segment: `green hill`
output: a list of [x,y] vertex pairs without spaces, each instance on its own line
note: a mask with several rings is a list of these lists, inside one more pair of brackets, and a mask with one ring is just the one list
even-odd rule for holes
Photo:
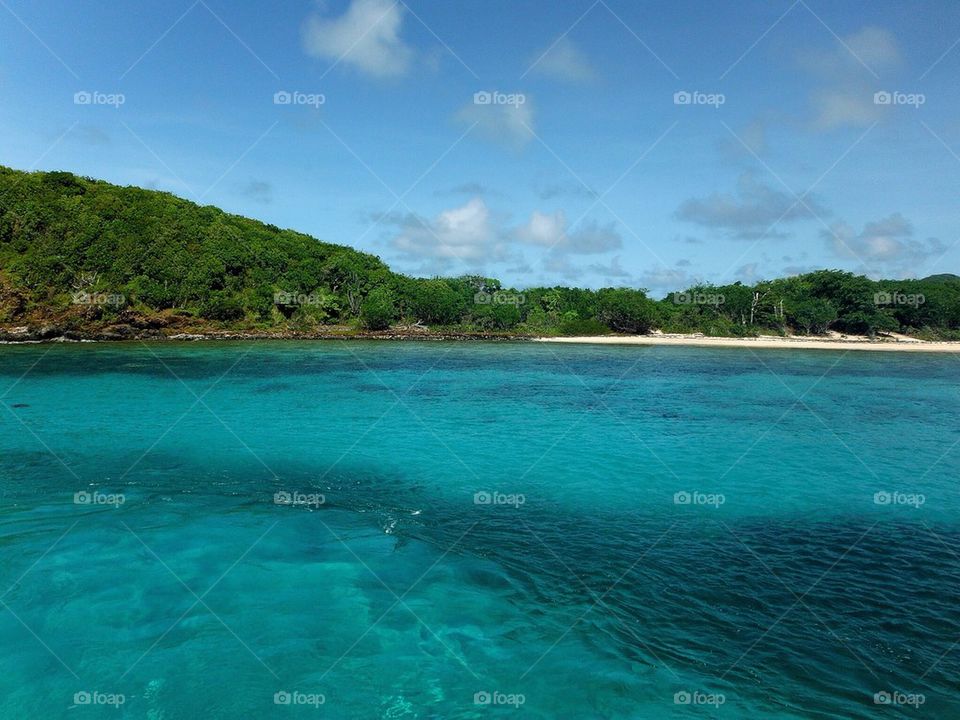
[[375,256],[181,199],[169,193],[113,185],[64,172],[28,173],[0,167],[0,339],[67,337],[120,338],[216,332],[305,336],[388,331],[410,334],[475,335],[645,333],[656,327],[668,332],[701,332],[711,335],[755,335],[762,332],[821,334],[829,329],[852,333],[899,331],[934,337],[960,337],[960,285],[951,274],[923,280],[877,281],[832,269],[748,285],[697,286],[655,302],[643,290],[624,288],[586,289],[559,287],[507,290],[495,279],[476,276],[424,279],[395,274]]
[[933,283],[954,282],[960,282],[960,276],[950,273],[939,274],[933,275],[923,278],[923,282]]
[[19,307],[7,308],[7,316],[39,309],[47,313],[59,310],[88,320],[132,308],[217,321],[272,320],[277,312],[274,294],[282,290],[298,296],[320,289],[326,294],[313,302],[314,315],[324,320],[338,320],[352,302],[356,305],[372,286],[388,281],[393,275],[379,259],[346,247],[320,242],[308,236],[194,204],[167,193],[113,185],[62,172],[24,173],[0,168],[0,265],[5,285],[23,297]]

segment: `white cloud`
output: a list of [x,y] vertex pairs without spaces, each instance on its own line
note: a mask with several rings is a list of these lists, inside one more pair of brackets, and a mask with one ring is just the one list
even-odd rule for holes
[[926,262],[941,255],[947,250],[947,246],[937,238],[922,240],[915,239],[912,223],[898,212],[879,220],[867,222],[859,233],[847,223],[839,222],[832,225],[829,232],[823,230],[821,234],[837,257],[861,261],[860,271],[871,275],[892,274],[903,276],[916,276]]
[[514,234],[521,242],[547,247],[555,255],[576,254],[599,254],[622,248],[622,239],[615,229],[614,225],[601,225],[593,220],[581,221],[576,230],[571,230],[564,210],[559,210],[551,214],[534,211],[527,223],[517,228]]
[[838,74],[848,75],[852,73],[878,73],[896,68],[902,61],[902,56],[895,38],[888,30],[874,26],[868,26],[855,33],[840,38],[840,42],[834,41],[828,49],[811,50],[800,55],[800,61],[807,69],[824,77],[834,77]]
[[734,276],[736,279],[746,284],[753,284],[760,280],[761,276],[759,272],[759,263],[749,263],[741,266],[736,269]]
[[913,228],[910,222],[898,212],[880,220],[866,223],[861,233],[857,234],[846,222],[833,225],[833,234],[823,233],[832,239],[833,250],[838,254],[847,257],[857,257],[862,256],[866,259],[885,261],[898,257],[903,250],[903,242],[913,236]]
[[655,298],[664,297],[670,293],[686,289],[694,283],[685,271],[664,267],[660,267],[655,269],[642,272],[637,279],[639,287],[646,288],[649,296]]
[[567,82],[586,82],[592,80],[595,76],[595,72],[586,55],[567,37],[563,37],[544,52],[532,59],[532,71],[540,75]]
[[591,272],[604,278],[606,284],[612,285],[629,283],[632,279],[631,273],[621,266],[619,256],[615,256],[611,260],[609,264],[593,263],[588,268]]
[[493,271],[492,266],[510,264],[517,267],[531,267],[531,262],[548,273],[570,279],[580,278],[585,271],[609,277],[625,277],[615,258],[608,267],[598,264],[588,267],[571,259],[578,256],[597,256],[622,248],[624,242],[613,224],[605,225],[591,219],[583,220],[575,229],[571,226],[564,211],[549,212],[533,211],[526,222],[520,225],[512,225],[507,216],[493,212],[479,195],[462,205],[444,210],[431,219],[412,213],[395,213],[377,218],[385,225],[391,225],[398,230],[389,241],[390,247],[401,255],[399,259],[407,271],[422,273],[461,272],[468,268],[472,271]]
[[473,198],[464,205],[443,211],[431,220],[412,214],[387,218],[390,222],[400,228],[400,233],[391,241],[391,245],[408,259],[426,261],[431,269],[443,269],[462,262],[472,266],[480,266],[494,262],[502,262],[512,258],[508,242],[499,229],[486,203],[481,198]]
[[800,57],[800,65],[813,75],[818,83],[811,96],[814,112],[813,125],[818,130],[831,130],[844,127],[867,127],[883,117],[886,109],[874,103],[873,94],[878,89],[876,75],[896,69],[903,61],[896,39],[889,31],[876,27],[867,27],[836,42],[830,48],[803,53]]
[[783,237],[783,233],[777,229],[780,224],[811,218],[814,214],[822,216],[829,212],[808,195],[801,203],[792,195],[778,190],[758,180],[752,172],[745,172],[738,178],[737,194],[715,193],[703,198],[691,198],[683,202],[676,211],[676,216],[680,219],[706,227],[726,231],[737,239],[754,239],[765,236],[772,237]]
[[353,66],[362,72],[377,77],[387,77],[403,75],[409,70],[414,53],[399,35],[403,22],[402,5],[391,0],[353,0],[344,14],[336,18],[329,18],[313,15],[305,21],[302,36],[304,49],[309,55]]
[[562,210],[552,214],[545,214],[538,211],[533,212],[528,222],[517,230],[516,234],[518,238],[525,242],[548,247],[553,247],[565,239],[567,223],[564,212]]
[[465,125],[476,125],[476,131],[490,140],[520,149],[534,137],[534,109],[529,97],[523,95],[523,103],[505,104],[479,104],[472,102],[461,108],[456,118]]
[[830,130],[848,126],[860,128],[868,127],[883,117],[885,108],[874,103],[871,89],[867,82],[859,82],[840,88],[828,88],[815,91],[812,98],[815,109],[814,125],[817,129]]
[[583,268],[570,262],[569,257],[550,253],[544,256],[541,263],[542,269],[551,277],[555,278],[558,276],[563,279],[569,281],[580,281],[584,274]]

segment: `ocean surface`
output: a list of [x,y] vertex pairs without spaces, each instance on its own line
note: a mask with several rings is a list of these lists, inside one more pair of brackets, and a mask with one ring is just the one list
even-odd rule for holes
[[327,342],[5,346],[0,352],[0,718],[530,718],[960,718],[960,358],[950,355],[731,349],[331,341]]

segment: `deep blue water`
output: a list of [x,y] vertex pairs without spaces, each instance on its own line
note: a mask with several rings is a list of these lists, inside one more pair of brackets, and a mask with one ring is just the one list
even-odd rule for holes
[[323,342],[2,347],[0,361],[0,717],[6,718],[560,718],[769,717],[776,718],[960,717],[960,494],[960,357],[935,355],[493,344]]

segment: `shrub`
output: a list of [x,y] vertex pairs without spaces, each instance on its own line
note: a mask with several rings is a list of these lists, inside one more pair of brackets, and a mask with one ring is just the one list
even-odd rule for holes
[[396,316],[397,312],[392,292],[388,288],[380,286],[371,291],[361,304],[360,319],[362,326],[370,330],[379,330],[388,329]]
[[244,310],[239,300],[229,294],[217,292],[212,294],[201,306],[200,315],[207,319],[221,321],[229,321],[238,320],[244,317]]
[[584,336],[609,334],[609,328],[594,318],[583,319],[579,318],[564,319],[560,324],[559,330],[562,335],[573,336],[583,335]]

